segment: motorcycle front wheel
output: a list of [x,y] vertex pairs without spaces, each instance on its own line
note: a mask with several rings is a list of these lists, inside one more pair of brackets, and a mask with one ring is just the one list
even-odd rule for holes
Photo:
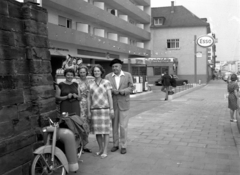
[[66,171],[64,167],[57,157],[55,155],[54,158],[54,163],[53,168],[49,168],[51,167],[51,154],[49,153],[43,153],[45,154],[37,155],[36,155],[32,163],[31,170],[31,175],[50,175],[48,174],[55,175],[66,175]]

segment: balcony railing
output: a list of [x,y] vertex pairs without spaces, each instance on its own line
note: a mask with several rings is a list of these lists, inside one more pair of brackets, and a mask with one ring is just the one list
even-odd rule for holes
[[[122,42],[114,40],[117,38],[113,33],[111,36],[112,38],[110,39],[93,35],[83,32],[72,29],[62,27],[54,24],[48,23],[48,33],[50,41],[52,41],[51,40],[60,42],[73,45],[76,45],[76,47],[82,46],[92,48],[104,50],[109,51],[113,51],[115,52],[128,54],[140,56],[150,56],[150,50],[143,48],[138,47],[134,45],[126,44]],[[122,38],[122,41],[126,41],[126,39]]]

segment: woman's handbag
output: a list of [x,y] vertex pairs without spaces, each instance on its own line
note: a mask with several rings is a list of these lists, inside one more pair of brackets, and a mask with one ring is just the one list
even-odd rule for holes
[[228,99],[229,93],[225,93],[224,95],[224,99]]

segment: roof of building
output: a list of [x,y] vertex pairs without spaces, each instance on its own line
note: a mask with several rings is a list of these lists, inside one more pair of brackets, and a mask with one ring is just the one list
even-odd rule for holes
[[194,27],[205,26],[209,28],[208,34],[210,31],[210,27],[209,23],[206,22],[206,18],[201,19],[195,15],[183,6],[170,6],[168,7],[162,7],[152,8],[152,17],[162,17],[164,18],[164,22],[163,25],[152,26],[152,28],[164,28],[183,27]]

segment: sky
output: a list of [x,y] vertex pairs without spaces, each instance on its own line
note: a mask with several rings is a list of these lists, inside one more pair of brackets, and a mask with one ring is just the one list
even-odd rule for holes
[[[225,61],[240,60],[240,0],[175,0],[174,3],[176,5],[183,6],[189,10],[199,18],[207,18],[211,28],[212,33],[215,33],[218,40],[216,44],[216,49],[217,61]],[[151,7],[162,7],[171,6],[171,0],[151,0]]]

